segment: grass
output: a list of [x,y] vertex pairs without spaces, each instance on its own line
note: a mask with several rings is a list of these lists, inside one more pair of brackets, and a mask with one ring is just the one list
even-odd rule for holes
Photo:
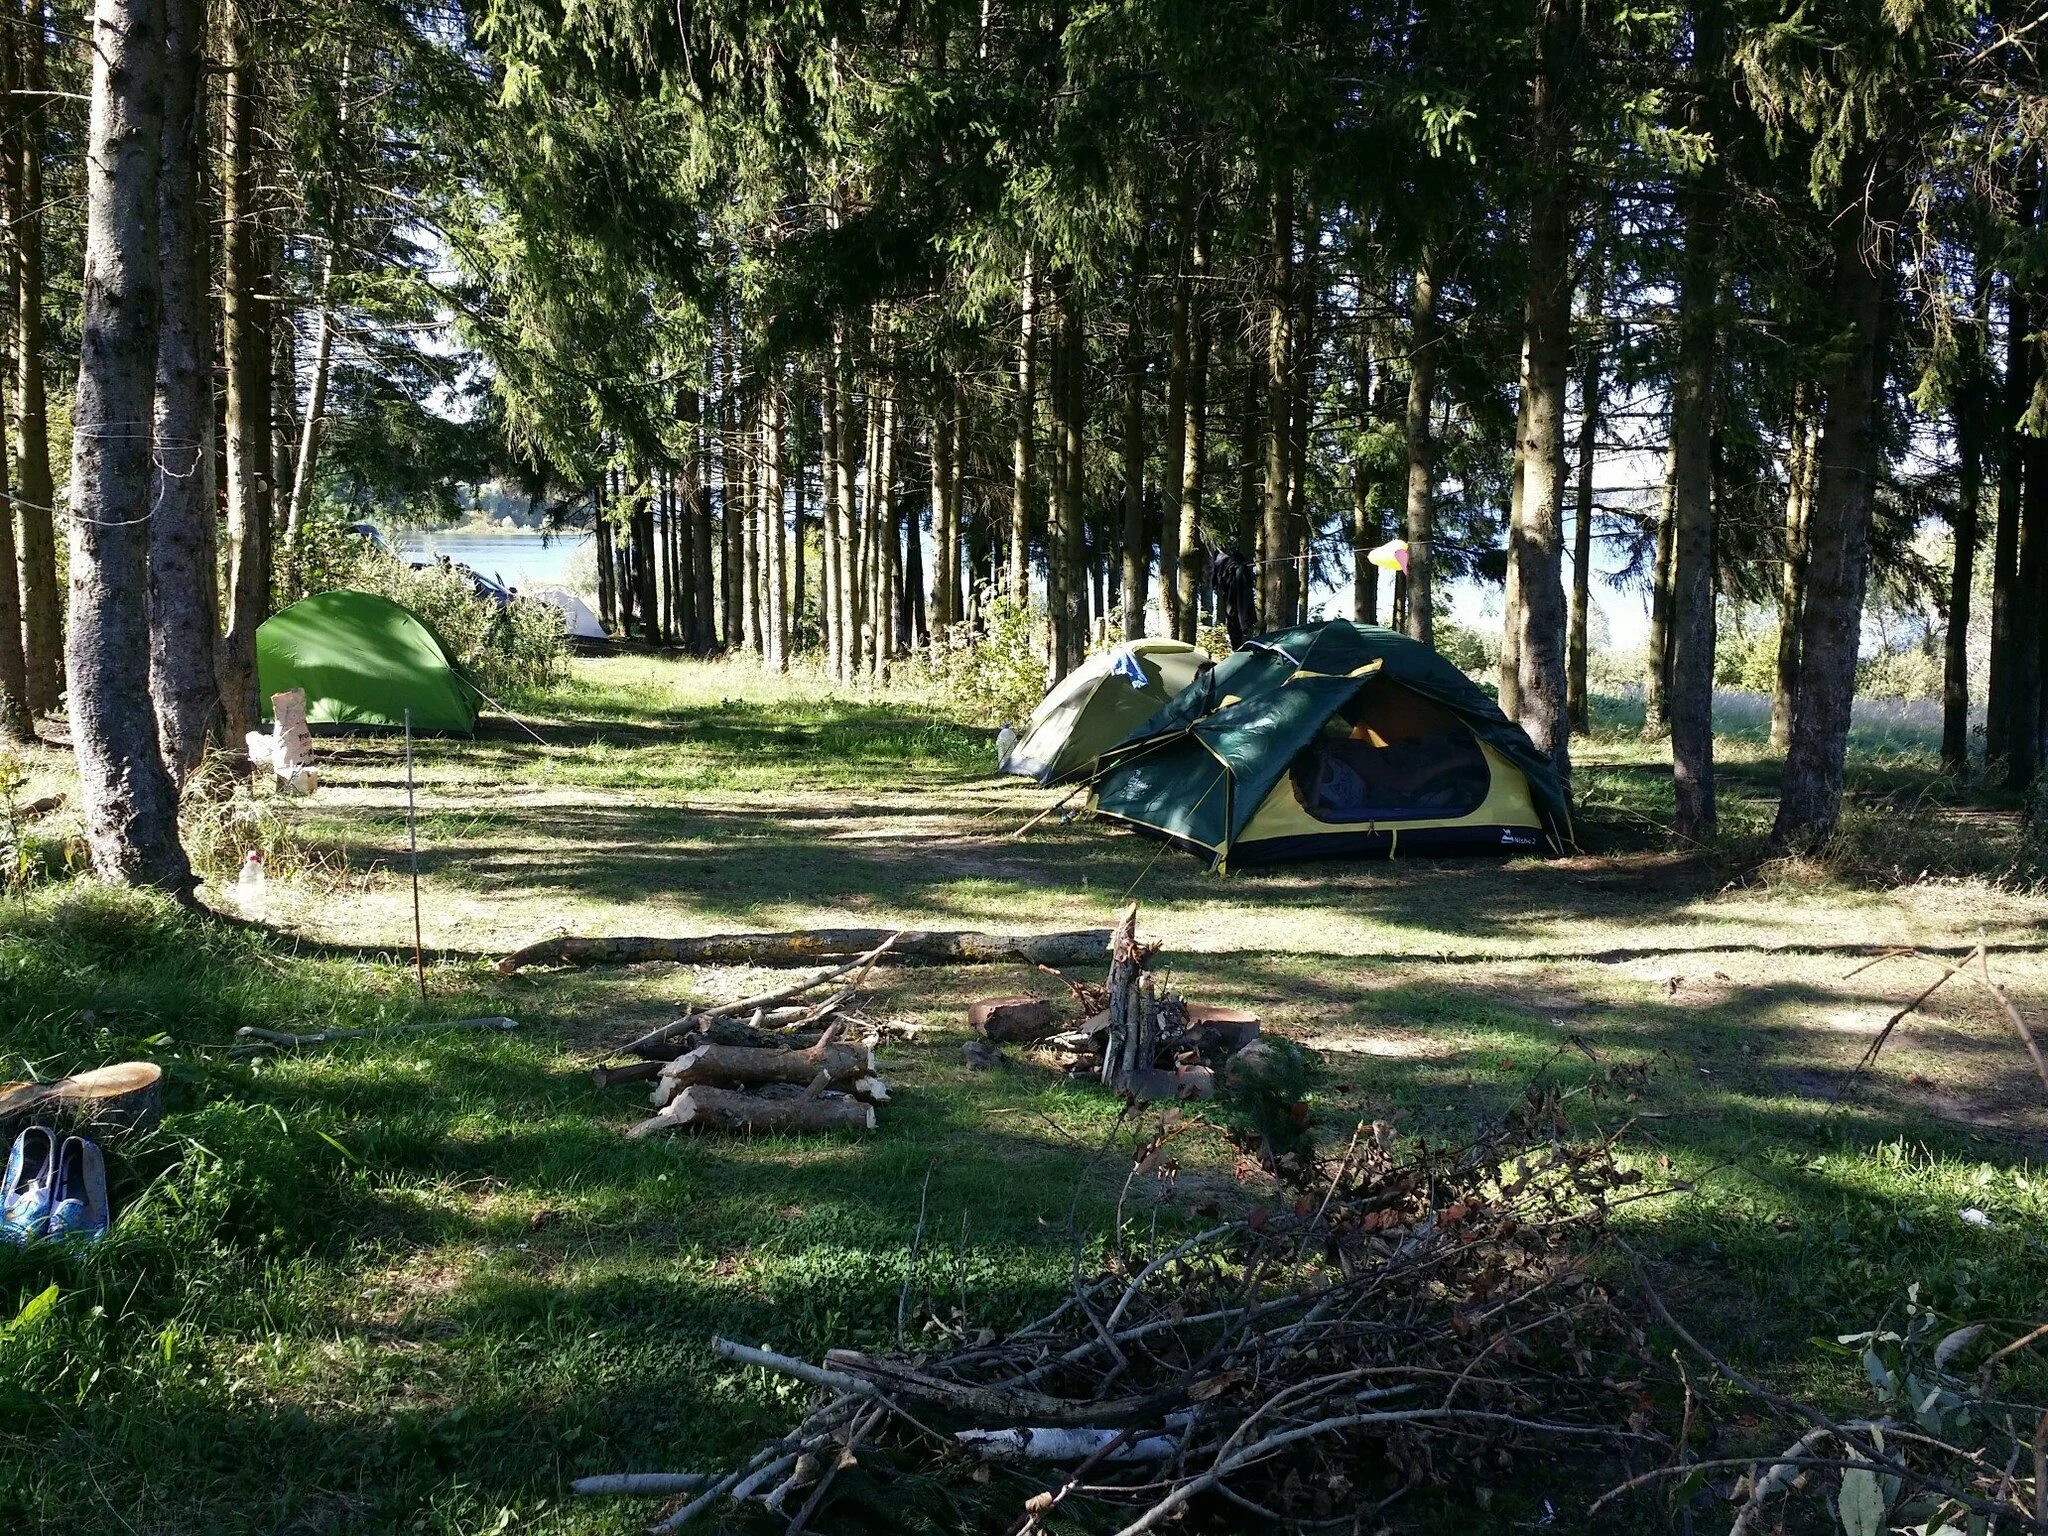
[[[1899,966],[1848,977],[1856,944],[1987,941],[2022,1007],[2048,999],[2042,898],[1983,876],[2016,856],[2008,806],[1971,801],[1941,777],[1924,740],[1859,741],[1850,782],[1881,858],[1757,868],[1775,763],[1753,731],[1722,743],[1730,852],[1688,854],[1663,834],[1669,758],[1615,709],[1580,754],[1582,855],[1557,861],[1307,865],[1217,879],[1180,854],[1078,822],[1005,838],[1052,797],[987,775],[991,734],[957,725],[934,700],[872,697],[730,667],[613,657],[525,705],[545,746],[503,726],[472,743],[422,742],[417,766],[432,996],[420,1003],[405,964],[404,789],[395,742],[329,744],[321,796],[277,809],[309,856],[272,885],[269,932],[200,922],[147,899],[58,883],[0,904],[0,1075],[49,1074],[142,1054],[167,1063],[171,1110],[160,1133],[112,1159],[121,1222],[109,1243],[84,1255],[0,1252],[0,1530],[67,1532],[637,1531],[646,1507],[577,1507],[565,1487],[586,1471],[713,1466],[791,1421],[798,1401],[785,1385],[708,1363],[705,1339],[723,1331],[802,1354],[892,1338],[922,1200],[927,1216],[910,1309],[999,1326],[1063,1286],[1075,1246],[1100,1243],[1117,1187],[1107,1104],[1022,1067],[974,1075],[959,1062],[961,1007],[974,995],[1046,984],[1025,968],[884,972],[875,1007],[940,1028],[885,1055],[898,1095],[872,1139],[624,1142],[637,1095],[590,1085],[590,1053],[671,1012],[683,994],[739,995],[758,975],[658,968],[499,979],[486,959],[549,930],[670,933],[853,922],[1034,928],[1100,925],[1133,892],[1191,994],[1250,1006],[1317,1053],[1316,1122],[1333,1137],[1363,1113],[1450,1135],[1508,1103],[1533,1072],[1592,1073],[1585,1052],[1654,1069],[1635,1103],[1630,1155],[1692,1189],[1629,1215],[1675,1306],[1779,1384],[1850,1400],[1855,1370],[1808,1339],[1867,1326],[1911,1286],[1951,1316],[2033,1319],[2048,1281],[2048,1176],[2031,1160],[2048,1120],[2001,1022],[1960,991],[1899,1033],[1871,1075],[1847,1070],[1916,979]],[[357,1025],[484,1012],[520,1018],[513,1034],[410,1034],[250,1064],[209,1051],[242,1024]],[[973,1519],[931,1494],[889,1514],[899,1529],[966,1529]],[[1216,1181],[1190,1176],[1136,1212],[1169,1223]],[[1510,1501],[1482,1518],[1453,1496],[1445,1518],[1468,1531],[1520,1529]],[[1924,877],[1900,848],[1945,847],[1948,864]],[[36,794],[63,778],[54,756],[32,764]]]

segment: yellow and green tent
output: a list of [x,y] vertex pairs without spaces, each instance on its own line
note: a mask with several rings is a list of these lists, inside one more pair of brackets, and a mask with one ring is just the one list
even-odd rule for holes
[[999,765],[999,771],[1029,777],[1046,784],[1091,772],[1103,753],[1121,743],[1181,692],[1211,660],[1205,651],[1170,638],[1124,641],[1087,659],[1052,688],[1035,709],[1026,728]]
[[1126,742],[1105,754],[1090,799],[1095,813],[1154,833],[1211,858],[1216,867],[1320,856],[1385,856],[1428,851],[1562,851],[1571,839],[1567,802],[1551,762],[1474,682],[1434,650],[1393,630],[1329,619],[1257,637],[1196,678]]

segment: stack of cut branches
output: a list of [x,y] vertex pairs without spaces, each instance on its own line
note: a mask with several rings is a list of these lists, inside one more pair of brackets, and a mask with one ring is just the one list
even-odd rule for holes
[[[717,1339],[720,1358],[811,1384],[820,1396],[802,1422],[732,1471],[686,1485],[694,1491],[654,1529],[669,1532],[722,1505],[763,1505],[798,1533],[836,1496],[889,1498],[884,1483],[905,1474],[946,1479],[1014,1504],[1019,1536],[1065,1503],[1115,1507],[1127,1536],[1203,1511],[1283,1529],[1378,1529],[1377,1510],[1432,1485],[1495,1486],[1517,1456],[1598,1449],[1627,1455],[1662,1444],[1650,1427],[1643,1345],[1587,1267],[1605,1241],[1608,1210],[1641,1194],[1606,1142],[1576,1143],[1565,1134],[1558,1094],[1544,1089],[1472,1145],[1400,1149],[1387,1126],[1361,1127],[1340,1161],[1321,1163],[1282,1213],[1261,1207],[1195,1234],[1160,1240],[1081,1278],[1057,1309],[1006,1337],[957,1335],[949,1352],[927,1356],[831,1350],[819,1364]],[[1137,1171],[1168,1170],[1177,1140],[1207,1122],[1172,1110],[1138,1151]]]
[[674,1128],[744,1131],[874,1129],[876,1104],[887,1101],[888,1085],[875,1069],[874,1046],[880,1028],[850,1009],[862,983],[894,942],[887,940],[845,964],[825,968],[762,995],[694,1010],[626,1044],[618,1053],[636,1060],[597,1066],[593,1075],[600,1086],[652,1079],[655,1115],[634,1126],[629,1134],[638,1138]]

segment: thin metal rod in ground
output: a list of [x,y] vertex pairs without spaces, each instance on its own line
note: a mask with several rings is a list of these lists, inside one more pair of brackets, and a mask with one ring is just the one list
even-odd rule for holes
[[415,933],[415,965],[420,996],[424,1000],[427,994],[424,965],[417,846],[413,754],[412,716],[409,707],[404,710],[404,741],[407,818],[412,907]]

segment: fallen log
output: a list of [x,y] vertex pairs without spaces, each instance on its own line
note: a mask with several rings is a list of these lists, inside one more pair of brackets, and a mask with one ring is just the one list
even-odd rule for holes
[[575,1495],[589,1497],[628,1496],[662,1497],[695,1492],[716,1480],[708,1474],[644,1473],[626,1473],[589,1476],[573,1480],[570,1491]]
[[872,1050],[839,1044],[805,1050],[774,1050],[707,1042],[662,1067],[654,1101],[659,1108],[684,1089],[698,1084],[753,1086],[770,1083],[809,1085],[822,1074],[828,1086],[871,1075],[876,1070]]
[[592,1078],[595,1085],[600,1089],[623,1083],[647,1080],[658,1076],[664,1064],[659,1061],[649,1060],[623,1064],[601,1064],[593,1069]]
[[504,1031],[519,1028],[517,1021],[502,1015],[453,1020],[416,1022],[369,1028],[337,1028],[302,1034],[272,1030],[255,1026],[243,1026],[235,1033],[245,1043],[230,1050],[232,1056],[244,1056],[276,1049],[296,1049],[343,1040],[407,1033],[476,1030]]
[[[849,928],[668,938],[551,936],[512,952],[495,963],[498,973],[508,975],[533,966],[619,965],[653,962],[704,965],[786,966],[865,954],[892,936],[887,929]],[[1110,939],[1107,930],[1007,935],[968,931],[906,931],[896,934],[890,954],[898,960],[923,964],[988,963],[1018,960],[1044,965],[1083,964],[1101,959]]]
[[628,1136],[637,1140],[667,1129],[685,1128],[736,1132],[767,1132],[872,1130],[876,1124],[874,1108],[858,1099],[845,1097],[766,1097],[699,1084],[684,1089],[658,1114],[628,1130]]
[[160,1123],[162,1112],[161,1069],[154,1063],[133,1060],[46,1082],[17,1082],[0,1085],[0,1136],[10,1142],[20,1129],[32,1123],[47,1123],[101,1136],[149,1131]]

